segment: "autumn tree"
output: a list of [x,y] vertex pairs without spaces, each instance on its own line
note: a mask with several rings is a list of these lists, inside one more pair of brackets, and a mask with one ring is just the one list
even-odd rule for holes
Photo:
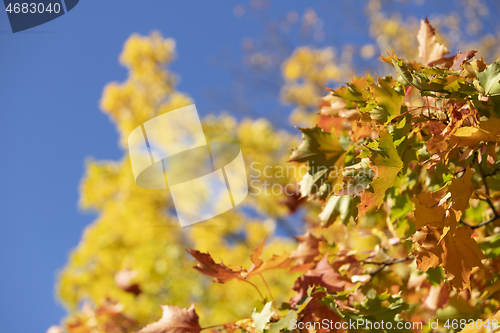
[[[189,251],[197,262],[196,271],[214,278],[214,282],[224,284],[234,280],[242,282],[261,271],[276,270],[275,275],[287,276],[278,272],[285,267],[290,273],[301,272],[292,288],[297,293],[286,302],[280,304],[269,294],[269,303],[255,309],[249,318],[218,326],[229,331],[240,330],[254,332],[293,330],[342,331],[342,323],[360,320],[372,323],[387,323],[383,328],[357,327],[361,331],[430,331],[427,323],[440,319],[439,330],[484,332],[498,324],[498,258],[496,253],[498,209],[497,204],[497,144],[500,138],[500,65],[496,62],[488,64],[475,56],[475,50],[449,56],[446,47],[436,41],[435,31],[428,21],[422,21],[418,35],[420,62],[406,61],[393,54],[381,59],[393,65],[398,75],[374,78],[369,75],[354,79],[345,86],[332,90],[320,112],[338,120],[339,125],[326,132],[321,127],[301,128],[303,143],[293,150],[290,161],[297,164],[307,163],[309,171],[302,177],[301,194],[322,203],[322,210],[305,235],[298,238],[298,248],[289,255],[277,255],[268,259],[261,259],[263,241],[250,254],[252,267],[231,266],[214,260],[210,254],[194,250]],[[144,328],[142,332],[174,331],[170,322],[161,320]],[[174,317],[184,323],[186,332],[198,332],[205,328],[186,324],[194,314]],[[317,325],[326,319],[330,326]]]
[[[313,125],[299,128],[303,142],[286,132],[277,130],[266,120],[236,119],[228,115],[205,117],[202,125],[208,141],[233,141],[241,147],[248,169],[251,194],[242,207],[182,230],[177,223],[169,190],[144,190],[135,185],[126,150],[126,137],[135,127],[158,115],[193,103],[189,96],[176,90],[175,77],[166,67],[175,58],[175,43],[156,34],[146,37],[134,35],[127,41],[120,59],[130,72],[127,81],[106,86],[101,107],[117,125],[124,156],[119,162],[90,161],[81,187],[83,208],[97,212],[97,219],[87,230],[60,277],[58,291],[71,313],[62,326],[66,332],[199,332],[203,330],[253,332],[292,330],[290,323],[301,323],[304,331],[325,319],[334,325],[358,319],[402,325],[408,331],[429,331],[427,322],[438,319],[441,331],[483,332],[483,328],[469,326],[477,319],[499,320],[498,230],[500,178],[496,156],[500,137],[500,63],[481,59],[474,49],[451,55],[428,21],[421,21],[418,35],[403,48],[380,59],[392,69],[394,75],[357,77],[321,97],[322,86],[346,74],[335,64],[336,56],[327,49],[299,48],[282,65],[284,81],[281,97],[297,106],[295,116]],[[290,227],[290,214],[302,206],[306,232],[295,240],[278,236]],[[281,188],[298,183],[293,194],[269,191],[275,183]],[[418,62],[406,57],[418,53]],[[343,331],[321,327],[318,331]],[[272,166],[274,172],[266,173],[265,166]]]

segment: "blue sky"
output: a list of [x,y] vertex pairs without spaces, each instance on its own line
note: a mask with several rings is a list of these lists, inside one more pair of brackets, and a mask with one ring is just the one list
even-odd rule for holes
[[[179,89],[193,97],[201,114],[216,111],[206,99],[204,93],[208,87],[229,86],[232,79],[227,72],[212,65],[214,59],[222,52],[228,52],[235,61],[241,58],[241,39],[247,36],[255,37],[264,34],[264,27],[257,20],[246,17],[236,18],[233,14],[235,1],[193,1],[83,0],[68,14],[41,26],[15,34],[11,33],[6,12],[0,13],[0,152],[1,156],[0,173],[0,310],[2,321],[2,331],[12,333],[44,332],[50,325],[57,324],[66,312],[54,297],[54,287],[57,271],[65,265],[70,250],[78,244],[83,230],[96,216],[79,211],[78,205],[78,187],[84,171],[84,162],[88,158],[117,160],[122,154],[117,145],[118,137],[114,126],[98,107],[103,87],[110,81],[123,81],[126,77],[126,70],[117,61],[125,40],[133,33],[147,34],[158,29],[164,36],[176,39],[178,58],[170,68],[182,77]],[[272,16],[285,16],[291,9],[301,13],[311,5],[336,33],[327,35],[326,41],[333,43],[344,43],[347,39],[361,43],[368,41],[367,24],[364,18],[361,1],[356,1],[348,7],[358,9],[358,14],[321,2],[287,0],[273,3],[270,10]],[[266,115],[269,110],[263,109],[253,116]]]

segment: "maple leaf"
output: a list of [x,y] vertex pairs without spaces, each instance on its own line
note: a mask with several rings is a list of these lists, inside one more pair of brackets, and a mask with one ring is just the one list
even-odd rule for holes
[[468,62],[464,62],[462,65],[463,69],[463,73],[466,77],[471,78],[476,78],[478,73],[480,73],[484,71],[487,66],[486,62],[483,61],[482,57],[479,59],[475,59],[475,57],[472,61]]
[[320,113],[322,115],[333,117],[340,117],[350,119],[354,119],[359,118],[359,112],[355,109],[346,109],[346,101],[342,98],[334,95],[330,93],[326,96],[322,98],[322,101]]
[[350,109],[355,107],[359,103],[365,103],[371,96],[370,92],[368,89],[369,84],[373,83],[373,78],[367,74],[364,78],[356,78],[347,84],[347,87],[342,87],[332,91],[333,95],[341,98],[345,100],[346,104],[346,108]]
[[404,95],[395,90],[394,87],[395,81],[388,82],[380,77],[378,80],[378,84],[372,84],[368,87],[372,93],[377,105],[374,110],[370,111],[370,116],[375,120],[381,123],[386,123],[390,121],[400,114],[401,108],[402,102],[403,104]]
[[[323,200],[326,197],[333,191],[340,191],[343,178],[340,171],[344,167],[346,152],[340,143],[339,137],[335,131],[325,132],[317,126],[313,128],[299,128],[303,135],[303,142],[299,147],[293,150],[290,161],[302,163],[307,162],[314,167],[307,172],[299,184],[302,197],[312,194]],[[319,186],[314,185],[321,182]]]
[[441,138],[437,136],[432,136],[426,143],[426,147],[428,152],[432,155],[441,153],[447,151],[449,146],[448,142],[442,138]]
[[334,131],[325,133],[322,129],[318,127],[312,128],[299,128],[303,136],[303,142],[298,148],[294,149],[290,158],[290,161],[295,162],[302,162],[311,161],[317,158],[320,158],[326,161],[340,157],[345,151],[340,144],[339,136]]
[[215,282],[224,283],[236,278],[237,279],[241,279],[243,278],[242,274],[243,270],[241,267],[237,268],[231,268],[222,263],[217,264],[208,253],[204,253],[190,248],[189,252],[198,262],[197,266],[194,267],[195,269],[204,274],[214,277]]
[[274,255],[269,259],[264,261],[260,257],[265,244],[265,237],[261,242],[253,251],[251,257],[252,265],[246,274],[242,274],[247,278],[260,274],[265,271],[277,269],[288,269],[292,261],[288,253],[284,253],[281,255]]
[[489,96],[495,96],[500,95],[500,64],[497,62],[493,62],[484,69],[481,73],[477,73],[477,77],[481,86],[484,90],[484,95]]
[[447,226],[441,229],[435,228],[431,226],[425,226],[416,232],[410,239],[414,242],[420,245],[413,253],[416,257],[418,268],[425,272],[430,268],[440,266],[451,276],[451,282],[454,288],[459,290],[470,289],[470,278],[473,268],[478,267],[479,269],[486,270],[481,261],[485,257],[475,241],[471,237],[473,230],[467,227],[462,227],[456,228],[454,233],[450,232],[451,228]]
[[415,205],[414,214],[414,223],[417,229],[419,229],[429,224],[435,227],[444,227],[444,223],[445,209],[442,205],[438,205],[439,200],[435,198],[429,193],[422,193],[411,199]]
[[[364,317],[369,318],[375,322],[389,322],[393,323],[393,327],[396,326],[395,322],[401,322],[401,319],[397,317],[402,311],[408,309],[409,305],[404,300],[401,296],[401,294],[392,295],[387,292],[378,294],[373,289],[368,292],[365,298],[361,303],[356,305],[356,308]],[[402,328],[397,331],[406,332],[412,332],[411,330]]]
[[270,333],[278,333],[283,330],[289,328],[292,320],[297,319],[297,312],[293,310],[290,310],[287,314],[286,316],[285,316],[277,322],[270,325],[269,330]]
[[187,309],[176,306],[171,306],[167,305],[162,307],[163,314],[162,318],[158,321],[145,327],[138,332],[141,333],[199,333],[202,329],[199,324],[199,318],[195,311],[194,304],[189,308]]
[[304,235],[298,236],[296,238],[299,244],[297,249],[290,254],[290,258],[292,258],[296,263],[300,264],[309,263],[313,261],[315,257],[319,255],[320,253],[318,249],[319,245],[319,239],[315,238],[308,230]]
[[472,169],[467,168],[465,172],[461,178],[454,178],[451,183],[448,189],[451,195],[452,206],[454,210],[457,210],[463,213],[469,206],[469,201],[472,194],[473,190],[471,186],[471,181],[473,173]]
[[247,278],[257,275],[269,270],[280,269],[285,269],[289,268],[290,264],[291,264],[292,260],[287,253],[280,255],[274,255],[269,259],[264,261],[259,265],[252,265],[248,271]]
[[449,301],[449,289],[447,283],[440,285],[432,285],[429,289],[429,291],[424,304],[425,307],[432,310],[435,310],[439,308],[443,308],[445,304]]
[[296,281],[293,288],[297,293],[291,300],[291,304],[295,304],[307,295],[308,288],[312,286],[324,286],[329,292],[342,291],[355,285],[341,276],[330,264],[328,260],[328,254],[324,254],[326,255],[318,262],[314,268],[310,270],[305,274],[299,277]]
[[189,252],[198,262],[197,266],[192,267],[202,273],[214,277],[215,282],[224,283],[234,279],[244,280],[253,276],[260,274],[265,271],[277,269],[288,269],[292,261],[292,260],[287,253],[280,255],[275,255],[267,260],[262,260],[260,257],[265,244],[265,237],[262,242],[254,249],[251,255],[252,266],[247,270],[241,267],[229,267],[222,263],[216,263],[208,253],[204,253],[190,248]]
[[440,76],[433,79],[428,83],[430,85],[434,84],[433,89],[431,90],[437,91],[441,91],[443,90],[451,92],[455,91],[459,91],[462,86],[465,82],[465,80],[462,76],[456,75],[448,75],[446,76]]
[[379,134],[380,136],[380,141],[378,150],[371,149],[372,153],[370,159],[372,163],[371,168],[375,171],[376,175],[371,185],[373,189],[373,192],[366,191],[362,194],[360,203],[358,206],[358,218],[359,218],[372,208],[378,209],[383,202],[386,190],[392,185],[397,175],[404,165],[400,158],[395,147],[390,134],[386,129],[382,129]]
[[453,65],[449,68],[452,70],[460,71],[462,67],[463,64],[475,56],[474,55],[478,52],[475,50],[470,50],[470,51],[463,53],[459,52],[454,58],[454,60]]
[[480,122],[479,127],[474,127],[470,126],[458,128],[452,136],[458,139],[458,146],[461,147],[467,146],[473,148],[480,142],[500,142],[500,118],[490,118],[485,121]]
[[263,309],[259,314],[255,308],[254,310],[251,317],[253,320],[256,328],[258,332],[263,332],[266,326],[273,314],[273,311],[271,311],[272,302],[267,302],[269,303],[266,303]]
[[445,60],[444,55],[449,53],[447,47],[441,44],[436,41],[435,29],[432,27],[427,18],[425,21],[421,19],[421,24],[417,37],[419,44],[419,57],[423,60],[426,65],[437,64],[441,63]]

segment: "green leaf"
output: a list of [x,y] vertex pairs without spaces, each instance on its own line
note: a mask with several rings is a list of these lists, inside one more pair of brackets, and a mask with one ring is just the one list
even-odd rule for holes
[[342,223],[346,223],[351,215],[352,208],[351,207],[352,197],[348,195],[343,195],[339,196],[331,196],[328,200],[322,211],[318,216],[324,226],[328,226],[340,216],[340,220]]
[[254,310],[251,317],[255,324],[256,328],[259,332],[263,332],[273,313],[273,311],[271,311],[272,302],[267,302],[269,303],[266,303],[262,311],[259,313],[256,308]]
[[395,81],[391,80],[390,83],[383,79],[379,78],[378,84],[373,84],[369,86],[375,100],[378,105],[374,110],[370,112],[372,118],[380,123],[384,124],[390,121],[397,116],[400,115],[402,102],[403,104],[404,95],[393,88]]
[[397,195],[395,198],[395,203],[393,207],[391,209],[390,215],[391,221],[404,218],[409,212],[413,210],[414,204],[406,194],[404,195]]
[[346,102],[346,108],[354,108],[357,104],[362,103],[362,104],[366,103],[368,99],[370,99],[371,95],[368,89],[369,84],[373,83],[373,78],[368,75],[363,78],[356,78],[351,83],[347,83],[347,87],[342,87],[337,89],[332,92],[335,96],[343,98]]
[[426,274],[427,278],[427,282],[428,280],[432,285],[437,286],[441,285],[444,280],[445,276],[445,275],[444,271],[442,267],[436,266],[438,267],[430,267],[425,274]]
[[498,62],[494,62],[487,66],[483,72],[477,73],[478,80],[480,85],[484,88],[484,95],[491,96],[500,95],[500,65]]
[[373,208],[378,208],[383,202],[384,197],[387,190],[393,183],[396,177],[403,166],[403,163],[400,158],[392,140],[392,138],[387,129],[382,129],[379,134],[379,146],[377,150],[373,149],[370,159],[372,163],[370,167],[374,170],[376,175],[371,185],[373,189],[373,193],[365,191],[361,197],[361,201],[358,207],[358,219],[369,210]]
[[[313,194],[317,191],[313,191],[314,189],[314,184],[319,181],[318,180],[324,176],[324,175],[328,170],[325,166],[324,168],[320,168],[320,170],[313,175],[310,174],[311,169],[303,176],[302,180],[298,183],[300,187],[300,192],[302,197],[306,197],[311,194]],[[315,187],[318,189],[319,187],[320,186]]]
[[406,63],[396,57],[397,58],[392,58],[392,61],[395,68],[399,75],[400,75],[398,81],[403,84],[407,86],[412,86],[420,90],[422,90],[422,84],[421,80],[417,77],[412,75],[412,74]]
[[287,313],[287,315],[277,322],[270,325],[269,332],[272,333],[278,333],[282,330],[284,329],[288,329],[290,326],[290,322],[295,319],[297,319],[297,312],[293,310],[292,310]]
[[[397,330],[397,322],[403,321],[397,316],[403,311],[409,308],[409,307],[399,295],[390,295],[386,293],[376,295],[374,298],[367,298],[358,306],[355,307],[365,315],[365,318],[370,320],[373,322],[389,322],[393,323],[392,328],[385,331],[389,332],[412,332],[411,330],[402,328]],[[389,306],[385,306],[383,305],[389,301]]]
[[495,234],[492,238],[485,242],[482,242],[478,244],[480,248],[484,253],[487,258],[496,258],[500,256],[500,234]]
[[312,128],[299,128],[303,135],[303,141],[301,145],[293,151],[289,161],[296,162],[302,162],[320,160],[325,162],[341,155],[345,152],[335,131],[327,132],[325,133],[320,127],[316,127]]

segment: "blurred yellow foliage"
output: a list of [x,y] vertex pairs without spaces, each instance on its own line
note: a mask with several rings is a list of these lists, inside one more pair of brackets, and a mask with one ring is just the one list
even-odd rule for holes
[[[201,123],[208,141],[226,141],[238,143],[246,160],[248,178],[254,182],[251,191],[263,190],[260,196],[249,195],[241,209],[234,209],[205,222],[181,229],[175,216],[173,204],[168,190],[145,190],[135,184],[126,150],[126,140],[130,132],[140,124],[158,115],[193,103],[189,96],[176,91],[174,74],[165,68],[175,58],[175,42],[154,33],[146,38],[134,34],[126,43],[120,60],[129,70],[129,78],[124,83],[110,83],[104,90],[101,107],[117,125],[125,155],[120,161],[88,161],[86,174],[81,186],[81,208],[98,213],[97,220],[85,230],[81,242],[73,252],[66,268],[61,272],[58,287],[59,295],[65,304],[78,313],[78,305],[88,299],[96,308],[110,299],[122,305],[125,314],[135,319],[138,328],[157,319],[162,315],[158,304],[176,304],[185,307],[195,301],[203,324],[214,324],[243,317],[251,313],[254,301],[259,301],[259,297],[251,285],[231,282],[227,286],[217,285],[209,289],[210,279],[191,268],[195,261],[184,251],[190,247],[210,252],[214,257],[228,264],[250,264],[249,249],[256,246],[266,235],[274,233],[278,219],[289,212],[280,202],[285,198],[284,194],[265,190],[264,180],[270,185],[293,183],[302,176],[295,172],[285,172],[276,176],[276,169],[285,168],[289,146],[299,141],[285,132],[275,130],[266,119],[238,121],[229,115],[207,116]],[[289,274],[283,277],[266,276],[271,291],[283,301],[289,298],[292,292],[289,287],[297,275]],[[287,239],[270,236],[265,253],[291,252],[295,243]],[[130,282],[139,286],[139,295],[123,290],[116,282],[117,275],[125,270],[134,272]],[[68,323],[81,319],[81,315],[69,316]],[[265,291],[260,279],[252,282]]]

